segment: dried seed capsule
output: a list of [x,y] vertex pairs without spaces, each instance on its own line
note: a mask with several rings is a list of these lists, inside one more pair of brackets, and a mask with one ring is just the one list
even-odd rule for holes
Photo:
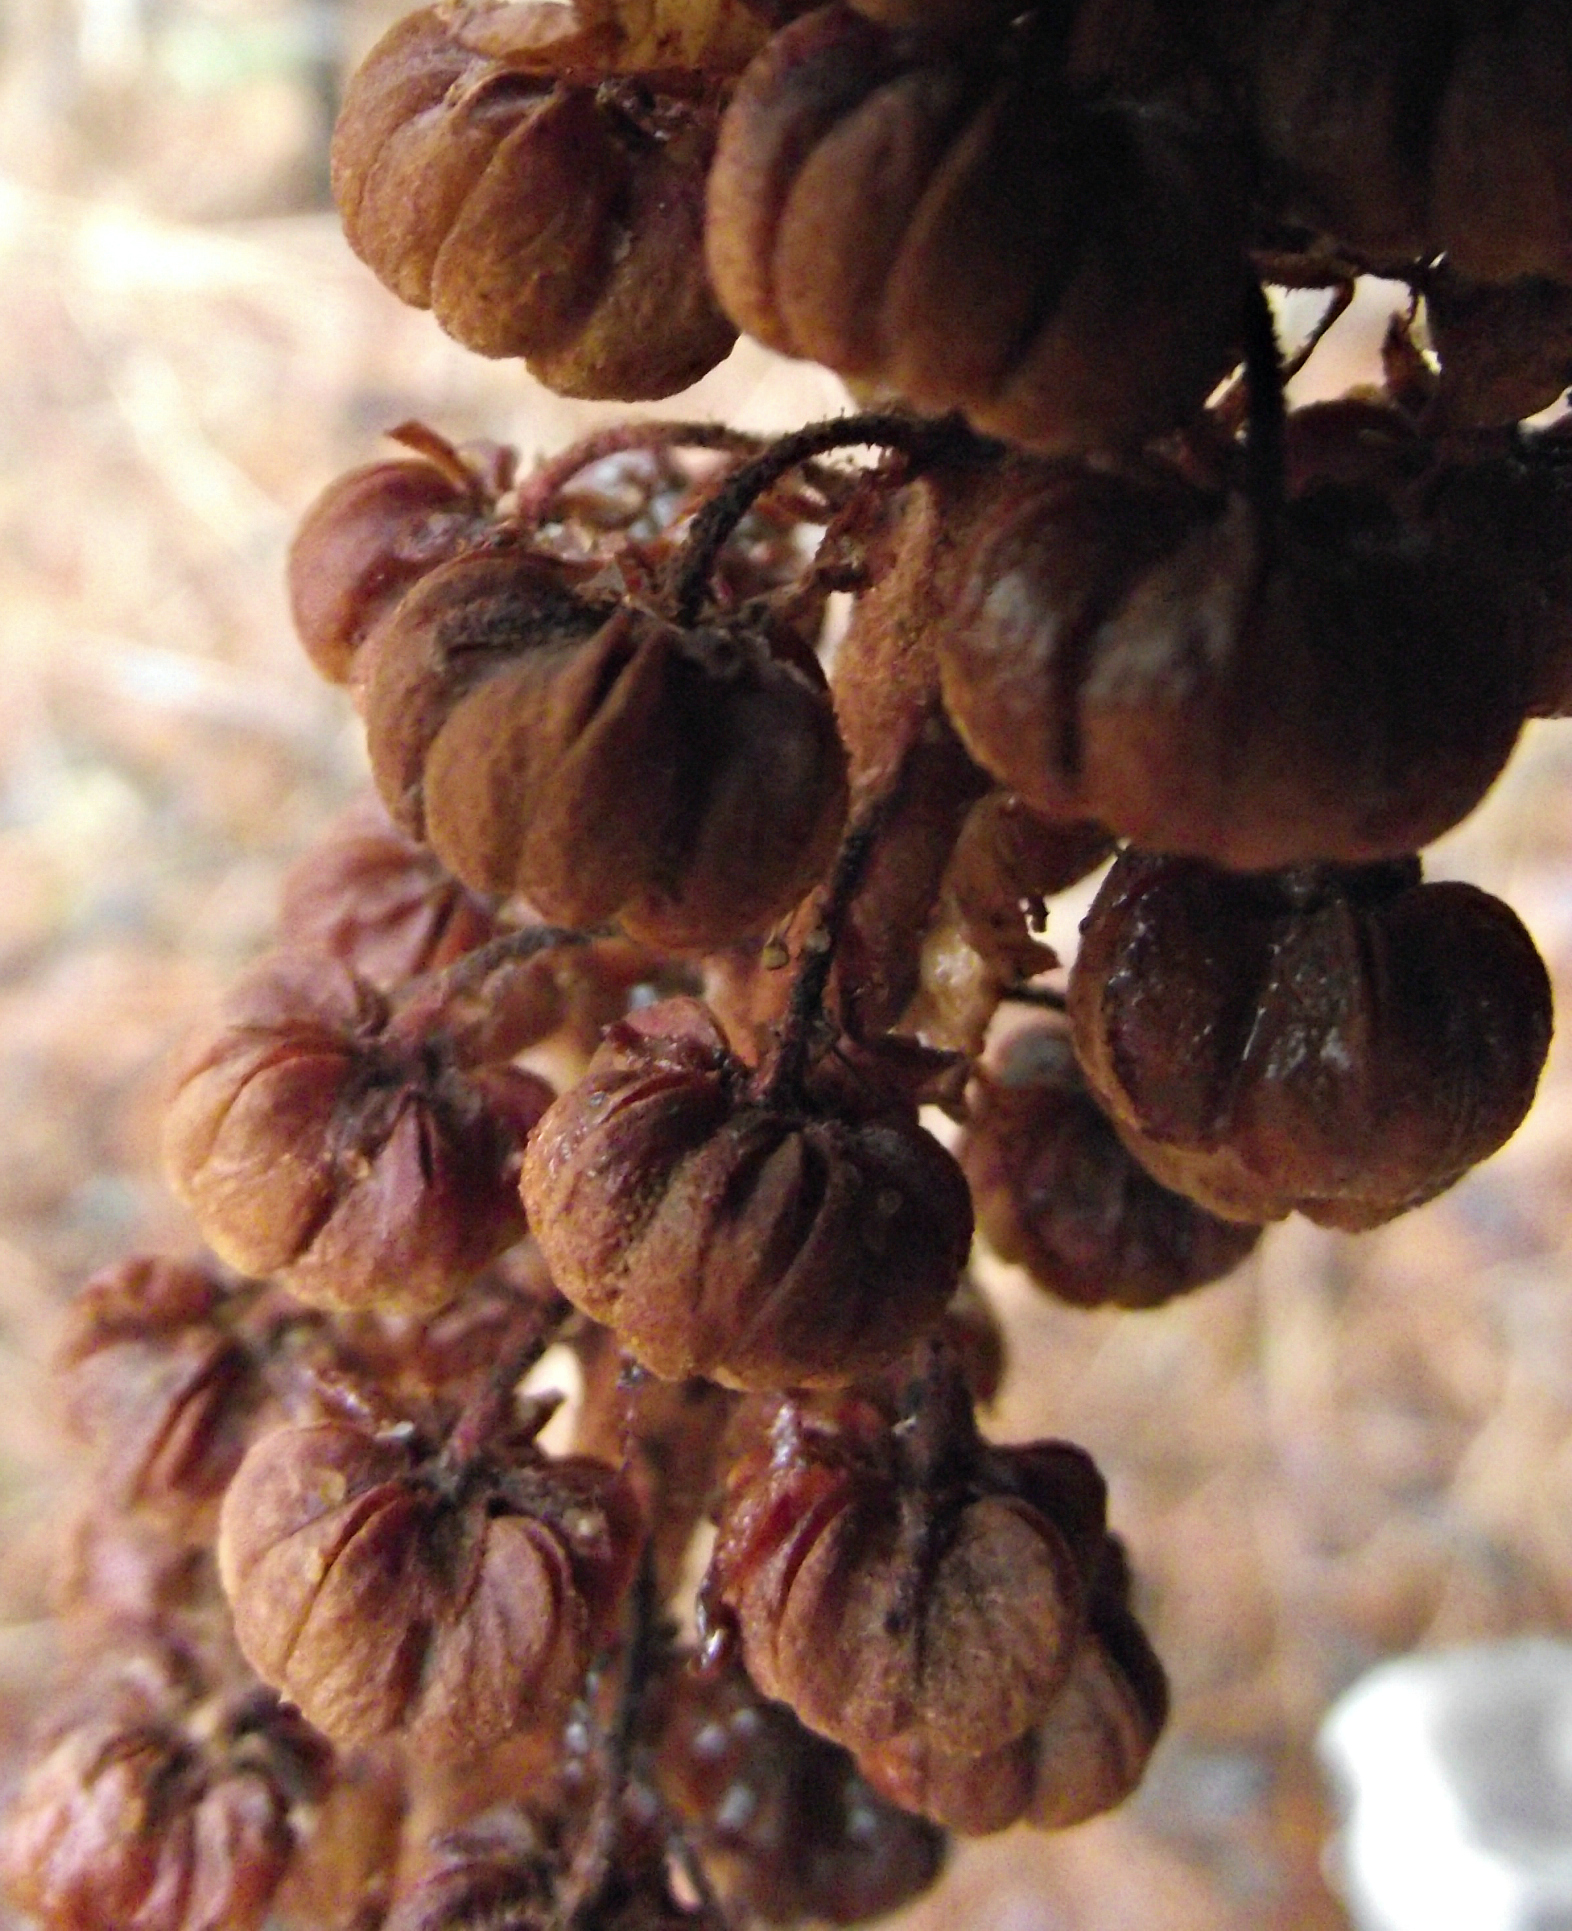
[[[420,974],[450,964],[495,936],[500,928],[490,906],[449,874],[430,851],[400,832],[373,794],[351,805],[285,877],[280,908],[279,939],[286,947],[330,953],[382,992],[392,992]],[[535,1037],[552,1030],[556,1014],[550,1013]]]
[[609,1030],[582,1083],[551,1109],[533,1141],[522,1183],[531,1218],[558,1287],[655,1374],[674,1379],[700,1374],[733,1387],[842,1386],[893,1361],[939,1320],[968,1250],[972,1214],[963,1179],[950,1156],[919,1126],[911,1103],[823,1066],[801,1095],[771,1096],[732,1053],[707,1009],[686,998],[644,1010]]
[[586,927],[614,916],[636,938],[671,948],[707,949],[755,934],[796,903],[829,865],[845,815],[845,762],[821,674],[797,638],[755,608],[684,629],[640,610],[578,594],[583,572],[540,553],[519,549],[460,560],[422,581],[369,645],[368,743],[379,788],[404,829],[431,842],[445,863],[476,890],[523,892],[550,917]]
[[1006,465],[992,482],[959,485],[996,491],[997,514],[978,521],[970,591],[939,643],[945,703],[972,756],[1049,818],[1094,820],[1152,850],[1191,853],[1243,871],[1327,860],[1354,865],[1416,849],[1458,821],[1482,798],[1512,749],[1528,703],[1529,665],[1520,612],[1494,565],[1371,488],[1318,483],[1266,524],[1242,492],[1215,498],[1161,469],[1111,471],[1041,464],[1034,478]]
[[959,407],[976,427],[1046,453],[1142,441],[1194,413],[1230,361],[1245,283],[1239,159],[1216,138],[1162,107],[1078,98],[1002,41],[973,38],[962,48],[902,36],[838,4],[801,18],[776,36],[740,81],[724,119],[709,186],[708,253],[716,290],[734,320],[768,345],[878,385],[935,414]]
[[315,668],[332,683],[351,682],[360,644],[381,615],[425,572],[483,538],[496,524],[496,499],[511,477],[512,453],[486,444],[466,453],[420,425],[408,425],[394,436],[407,441],[413,453],[358,468],[335,480],[310,506],[293,539],[288,559],[288,592],[296,631]]
[[109,1675],[90,1682],[92,1696],[48,1731],[0,1830],[0,1879],[13,1901],[49,1931],[259,1931],[295,1850],[298,1807],[322,1792],[329,1758],[320,1739],[267,1691],[209,1698],[198,1676],[165,1656],[122,1656]]
[[972,1189],[981,1234],[1002,1258],[1023,1264],[1038,1284],[1066,1302],[1082,1306],[1154,1307],[1230,1272],[1256,1244],[1260,1228],[1217,1218],[1185,1197],[1157,1184],[1121,1144],[1113,1126],[1088,1092],[1065,1030],[1039,1026],[1012,1036],[994,1067],[979,1074],[968,1129],[956,1152]]
[[267,1394],[243,1331],[227,1315],[234,1285],[204,1263],[140,1257],[101,1271],[86,1283],[70,1312],[70,1325],[58,1359],[65,1378],[68,1414],[77,1433],[100,1448],[99,1482],[117,1508],[148,1508],[171,1525],[190,1525],[223,1495],[259,1418]]
[[669,395],[693,382],[727,355],[736,335],[708,292],[702,245],[704,180],[713,146],[715,111],[701,101],[652,98],[635,84],[600,89],[565,83],[474,51],[463,43],[464,8],[426,7],[398,22],[372,50],[348,86],[333,145],[333,186],[349,244],[396,294],[416,307],[429,307],[444,330],[483,355],[525,357],[535,375],[562,394],[633,399]]
[[520,1146],[551,1098],[544,1081],[508,1066],[467,1067],[457,1042],[428,1023],[403,1031],[381,994],[346,968],[321,954],[280,953],[258,966],[230,992],[217,1029],[198,1043],[182,1070],[165,1124],[164,1153],[172,1183],[219,1254],[248,1275],[276,1274],[291,1292],[314,1305],[346,1309],[368,1305],[429,1310],[450,1299],[486,1262],[525,1232],[514,1185]]
[[1002,1750],[971,1757],[949,1755],[908,1737],[858,1754],[863,1774],[890,1798],[966,1835],[988,1835],[1023,1819],[1042,1829],[1064,1829],[1118,1806],[1139,1783],[1168,1717],[1168,1690],[1164,1673],[1128,1603],[1129,1579],[1122,1548],[1111,1536],[1106,1540],[1093,1591],[1087,1629],[1064,1688],[1041,1724]]
[[1193,861],[1126,853],[1116,864],[1086,921],[1069,993],[1076,1051],[1091,1087],[1133,1152],[1158,1179],[1225,1217],[1264,1222],[1297,1209],[1319,1223],[1359,1231],[1437,1195],[1506,1141],[1527,1111],[1551,1035],[1551,992],[1544,966],[1518,919],[1503,903],[1463,883],[1420,884],[1417,860],[1349,872],[1330,870],[1238,878]]
[[857,1751],[903,1739],[950,1755],[973,1755],[1000,1749],[1042,1720],[1068,1679],[1085,1628],[1086,1582],[1103,1537],[1103,1485],[1088,1457],[1064,1443],[988,1451],[978,1442],[964,1393],[952,1390],[938,1418],[918,1408],[915,1422],[894,1430],[872,1407],[847,1402],[833,1418],[784,1404],[772,1440],[743,1458],[730,1477],[705,1593],[710,1612],[724,1611],[736,1626],[749,1676],[765,1694],[786,1702],[809,1727]]
[[940,1830],[882,1800],[861,1777],[850,1754],[806,1730],[785,1706],[764,1700],[738,1667],[715,1675],[686,1672],[676,1679],[656,1758],[655,1777],[661,1793],[702,1857],[727,1907],[776,1925],[808,1920],[850,1926],[896,1909],[929,1888],[938,1878],[947,1848]]
[[240,1645],[261,1676],[280,1687],[336,1744],[359,1747],[400,1731],[416,1751],[438,1758],[471,1755],[519,1730],[560,1723],[596,1651],[612,1632],[638,1553],[637,1507],[615,1471],[580,1458],[548,1462],[534,1450],[500,1447],[461,1470],[448,1470],[416,1442],[334,1422],[277,1429],[250,1450],[224,1501],[219,1542],[220,1568]]

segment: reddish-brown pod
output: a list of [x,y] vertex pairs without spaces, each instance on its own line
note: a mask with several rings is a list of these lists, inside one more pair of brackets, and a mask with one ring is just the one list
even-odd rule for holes
[[1240,158],[1216,132],[1167,107],[1077,94],[1016,36],[974,33],[963,44],[900,33],[839,4],[808,15],[781,31],[742,77],[724,118],[710,183],[707,246],[716,290],[734,320],[765,343],[899,395],[928,413],[960,409],[976,427],[1031,449],[1057,453],[1140,441],[1194,414],[1232,358],[1245,282]]
[[1420,884],[1418,861],[1238,878],[1195,861],[1126,853],[1115,866],[1087,917],[1069,994],[1076,1051],[1091,1087],[1135,1155],[1158,1179],[1225,1217],[1265,1222],[1297,1209],[1320,1223],[1355,1230],[1374,1226],[1440,1193],[1510,1138],[1529,1106],[1551,1037],[1551,984],[1531,939],[1507,905],[1464,883]]
[[1261,1229],[1218,1217],[1153,1180],[1121,1143],[1113,1125],[1088,1092],[1065,1029],[1043,1026],[1016,1033],[979,1077],[970,1095],[969,1124],[956,1153],[971,1186],[981,1234],[1003,1259],[1021,1263],[1037,1283],[1062,1300],[1081,1306],[1154,1307],[1229,1273],[1255,1245]]
[[295,1852],[302,1809],[324,1790],[329,1756],[321,1741],[268,1691],[212,1694],[198,1676],[156,1654],[124,1655],[92,1678],[68,1715],[50,1725],[0,1828],[0,1880],[10,1897],[44,1931],[259,1931]]
[[735,1627],[749,1676],[765,1694],[787,1703],[807,1726],[858,1752],[905,1740],[920,1749],[967,1757],[1002,1749],[1042,1721],[1069,1678],[1085,1628],[1087,1583],[1103,1541],[1103,1484],[1088,1456],[1065,1443],[987,1450],[976,1436],[965,1391],[949,1384],[895,1427],[874,1407],[847,1399],[833,1412],[784,1403],[770,1438],[742,1458],[729,1479],[704,1596],[707,1613]]
[[612,1633],[639,1553],[640,1527],[636,1503],[615,1470],[582,1458],[548,1461],[532,1448],[495,1444],[473,1459],[443,1459],[414,1439],[335,1421],[277,1429],[251,1449],[224,1500],[218,1562],[246,1659],[339,1746],[362,1746],[400,1731],[417,1751],[442,1759],[472,1755],[514,1733],[560,1723],[596,1651]]
[[698,1001],[682,998],[643,1010],[609,1030],[583,1081],[549,1111],[532,1142],[521,1183],[532,1222],[558,1288],[656,1374],[675,1379],[700,1374],[737,1388],[840,1387],[891,1362],[940,1321],[971,1241],[971,1209],[963,1178],[950,1155],[920,1126],[911,1101],[878,1086],[875,1067],[851,1076],[827,1062],[791,1092],[775,1092],[729,1050],[717,1023]]
[[687,386],[726,356],[736,336],[708,290],[702,243],[704,180],[713,146],[715,110],[701,99],[664,99],[637,85],[572,84],[475,51],[464,43],[465,8],[426,7],[399,21],[370,52],[347,89],[333,144],[333,189],[351,246],[402,300],[432,311],[443,328],[470,348],[489,356],[523,356],[539,378],[563,394],[631,399],[665,396]]
[[818,1923],[853,1926],[898,1908],[931,1887],[942,1869],[946,1847],[941,1831],[885,1801],[864,1781],[849,1753],[806,1730],[784,1705],[765,1701],[736,1664],[707,1674],[687,1669],[674,1682],[655,1760],[656,1784],[697,1850],[727,1907],[769,1924]]
[[[1314,479],[1278,512],[1264,515],[1241,489],[1212,495],[1158,465],[1114,469],[1042,464],[1034,480],[1003,469],[995,515],[978,519],[970,585],[939,644],[945,703],[972,756],[1037,810],[1054,819],[1093,819],[1147,849],[1191,854],[1246,871],[1326,860],[1353,865],[1418,849],[1473,809],[1502,768],[1522,725],[1531,679],[1521,615],[1492,560],[1466,549],[1378,487]],[[990,484],[960,478],[967,493]]]
[[830,864],[846,810],[845,760],[821,672],[798,640],[758,607],[680,627],[645,610],[579,593],[584,570],[523,547],[459,560],[422,581],[368,645],[367,730],[373,769],[387,805],[407,831],[429,840],[446,865],[478,891],[522,892],[550,918],[590,926],[615,917],[634,938],[676,949],[709,949],[757,934],[798,901]]
[[[394,824],[374,794],[365,795],[347,808],[285,877],[279,912],[279,939],[285,946],[330,953],[383,992],[392,992],[418,975],[453,963],[497,935],[501,929],[490,905],[448,873],[428,848],[413,841]],[[543,1031],[550,1031],[553,1015],[544,1015]]]
[[515,1189],[520,1147],[552,1097],[543,1080],[507,1065],[470,1066],[460,1037],[411,1007],[398,1015],[372,986],[325,953],[285,953],[266,959],[231,990],[216,1025],[200,1038],[180,1071],[163,1131],[166,1171],[217,1253],[247,1275],[275,1275],[297,1296],[319,1306],[430,1310],[453,1298],[478,1270],[525,1231]]
[[332,683],[351,683],[359,646],[376,621],[423,573],[485,536],[496,524],[496,500],[512,478],[512,453],[488,444],[461,450],[422,425],[408,424],[392,433],[410,453],[352,470],[329,485],[307,511],[290,545],[287,580],[291,611],[298,636],[316,669]]
[[859,1765],[871,1783],[890,1799],[965,1835],[987,1835],[1023,1820],[1041,1829],[1065,1829],[1118,1806],[1137,1788],[1167,1720],[1169,1699],[1165,1673],[1129,1605],[1129,1574],[1120,1543],[1108,1537],[1094,1579],[1087,1628],[1064,1688],[1041,1723],[1004,1749],[970,1757],[950,1755],[909,1736],[859,1753]]
[[192,1523],[221,1497],[244,1451],[266,1396],[252,1347],[233,1310],[248,1302],[215,1268],[201,1262],[138,1257],[100,1271],[86,1283],[70,1309],[68,1332],[59,1354],[69,1416],[76,1431],[99,1451],[98,1479],[115,1508],[151,1510],[170,1525]]

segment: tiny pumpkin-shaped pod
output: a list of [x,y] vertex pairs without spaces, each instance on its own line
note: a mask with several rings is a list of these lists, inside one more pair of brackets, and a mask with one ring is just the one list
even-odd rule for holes
[[1269,4],[1241,10],[1237,31],[1218,35],[1219,52],[1241,68],[1241,98],[1260,141],[1279,213],[1320,231],[1365,261],[1395,265],[1446,256],[1458,271],[1476,280],[1506,283],[1529,275],[1572,280],[1572,12],[1564,0],[1540,0],[1499,8],[1459,8],[1446,0],[1269,0]]
[[249,1452],[224,1501],[218,1560],[241,1648],[254,1668],[340,1746],[363,1746],[400,1732],[415,1750],[445,1759],[473,1755],[513,1733],[558,1723],[579,1691],[589,1662],[612,1633],[637,1560],[641,1532],[637,1506],[621,1477],[603,1464],[576,1457],[550,1462],[529,1446],[496,1445],[463,1469],[450,1470],[420,1442],[340,1421],[276,1429]]
[[729,1480],[705,1592],[706,1611],[735,1627],[748,1674],[765,1694],[787,1703],[807,1726],[857,1752],[906,1738],[923,1748],[966,1757],[1000,1749],[1040,1722],[1064,1688],[1084,1633],[1088,1583],[1103,1536],[1104,1486],[1088,1456],[1064,1443],[991,1450],[979,1442],[963,1395],[936,1430],[925,1415],[903,1430],[870,1405],[846,1399],[833,1414],[784,1403],[771,1437],[740,1460]]
[[257,1931],[295,1854],[306,1807],[325,1791],[330,1755],[320,1739],[269,1691],[215,1691],[188,1660],[151,1650],[119,1654],[96,1670],[45,1734],[0,1827],[0,1878],[9,1897],[44,1931]]
[[266,1298],[260,1307],[209,1263],[140,1256],[101,1270],[86,1283],[69,1310],[67,1335],[57,1356],[73,1430],[98,1450],[98,1482],[116,1508],[148,1510],[171,1527],[195,1526],[220,1500],[266,1407],[268,1391],[259,1368],[270,1324]]
[[1238,489],[1211,495],[1157,465],[1114,471],[1064,464],[959,483],[1002,493],[994,516],[977,518],[970,583],[939,643],[945,704],[972,756],[1041,813],[1061,819],[1093,819],[1150,850],[1188,853],[1246,871],[1325,861],[1358,864],[1415,850],[1454,824],[1480,801],[1512,750],[1529,700],[1529,666],[1517,604],[1493,563],[1397,503],[1386,487],[1319,480],[1268,518]]
[[939,1322],[968,1252],[973,1218],[963,1177],[949,1154],[920,1126],[911,1101],[878,1085],[875,1068],[855,1079],[817,1068],[798,1093],[774,1094],[731,1052],[717,1023],[698,1001],[680,998],[640,1011],[609,1030],[583,1080],[549,1111],[532,1143],[521,1183],[531,1219],[557,1287],[653,1372],[671,1380],[699,1374],[738,1388],[839,1387],[890,1363]]
[[247,1275],[271,1275],[310,1304],[345,1310],[367,1306],[428,1311],[452,1299],[474,1274],[525,1231],[515,1185],[521,1144],[552,1098],[545,1081],[507,1065],[469,1065],[461,1037],[429,1022],[405,1025],[369,983],[323,953],[283,953],[267,958],[230,991],[216,1025],[197,1041],[179,1074],[164,1128],[164,1157],[171,1181],[217,1254]]
[[309,507],[291,542],[287,575],[291,611],[298,636],[316,669],[332,683],[352,682],[359,645],[380,616],[426,571],[484,537],[497,525],[496,502],[512,475],[513,453],[488,444],[462,451],[421,425],[407,425],[394,435],[407,443],[407,453],[351,470],[331,483]]
[[368,645],[367,731],[374,774],[391,811],[409,833],[429,840],[447,866],[478,891],[523,892],[546,916],[584,927],[615,917],[634,938],[678,949],[708,949],[756,934],[796,903],[830,864],[846,811],[845,759],[821,671],[799,638],[758,606],[683,628],[634,607],[580,592],[584,569],[520,546],[457,560],[419,583]]
[[1003,1259],[1021,1263],[1040,1286],[1064,1301],[1081,1306],[1155,1307],[1230,1272],[1255,1245],[1261,1229],[1215,1216],[1184,1196],[1159,1185],[1123,1146],[1113,1125],[1089,1093],[1065,1029],[1040,1025],[1012,1036],[991,1066],[980,1072],[972,1093],[968,1126],[956,1153],[971,1186],[981,1234]]
[[894,1910],[931,1887],[943,1866],[946,1844],[938,1828],[882,1799],[862,1777],[848,1752],[807,1730],[785,1706],[762,1698],[740,1666],[717,1671],[684,1670],[674,1681],[655,1759],[655,1783],[697,1850],[727,1907],[769,1924],[820,1923],[852,1926]]
[[793,22],[754,60],[727,107],[709,187],[708,252],[715,288],[734,321],[770,346],[898,394],[923,411],[962,410],[974,426],[1028,448],[1053,453],[1137,442],[1177,425],[1198,409],[1232,357],[1245,285],[1240,158],[1222,139],[1163,107],[1075,96],[1060,74],[1042,72],[1030,37],[975,36],[961,44],[898,33],[836,4]]
[[463,44],[464,9],[424,7],[397,23],[370,52],[347,89],[333,144],[333,186],[349,244],[403,301],[432,311],[444,330],[479,354],[525,357],[533,373],[559,393],[589,397],[654,398],[685,388],[725,357],[736,336],[708,290],[703,253],[704,182],[714,143],[715,109],[704,102],[647,97],[637,85],[603,90],[520,69]]
[[859,1766],[875,1788],[900,1805],[966,1835],[987,1835],[1024,1820],[1041,1829],[1065,1829],[1118,1806],[1137,1788],[1167,1720],[1169,1701],[1166,1675],[1129,1603],[1129,1571],[1120,1542],[1106,1538],[1092,1588],[1087,1626],[1064,1687],[1040,1724],[1003,1749],[968,1757],[949,1754],[918,1738],[906,1737],[859,1752]]
[[1421,884],[1417,859],[1369,868],[1237,877],[1193,861],[1126,853],[1115,866],[1087,917],[1068,999],[1077,1054],[1090,1085],[1134,1154],[1159,1180],[1225,1217],[1261,1222],[1298,1210],[1319,1223],[1356,1231],[1376,1225],[1438,1194],[1505,1142],[1527,1112],[1551,1040],[1550,980],[1528,933],[1504,903],[1464,883]]

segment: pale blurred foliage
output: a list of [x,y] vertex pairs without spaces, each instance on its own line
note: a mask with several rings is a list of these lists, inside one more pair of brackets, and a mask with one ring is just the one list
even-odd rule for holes
[[[47,1562],[69,1469],[50,1411],[45,1366],[60,1300],[87,1271],[136,1247],[180,1248],[190,1236],[154,1169],[158,1073],[195,1011],[268,939],[281,870],[361,777],[361,750],[346,703],[313,680],[287,629],[280,570],[292,521],[332,474],[373,454],[380,431],[415,413],[457,438],[484,433],[541,452],[603,413],[548,398],[515,366],[483,364],[384,293],[348,254],[323,203],[323,129],[341,65],[400,9],[389,0],[310,8],[283,0],[6,0],[0,19],[0,1214],[0,1571],[11,1620],[0,1632],[0,1714],[12,1728],[48,1669]],[[1082,1315],[1051,1305],[1008,1269],[987,1272],[1011,1327],[1015,1369],[994,1425],[1005,1435],[1065,1433],[1101,1459],[1178,1698],[1173,1733],[1129,1811],[1058,1840],[1015,1833],[967,1852],[915,1923],[993,1931],[1316,1931],[1343,1923],[1318,1874],[1327,1814],[1308,1744],[1325,1701],[1370,1660],[1428,1640],[1565,1627],[1572,1618],[1572,1321],[1566,1208],[1572,1176],[1572,1085],[1558,1048],[1534,1115],[1508,1151],[1439,1203],[1359,1243],[1290,1224],[1231,1282],[1157,1315]],[[1495,796],[1434,862],[1507,896],[1533,929],[1563,988],[1572,965],[1572,741],[1537,726]],[[840,405],[831,379],[746,349],[666,413],[729,414],[751,426],[790,425]],[[1375,294],[1337,327],[1301,384],[1328,390],[1368,375],[1386,304]],[[1070,951],[1079,906],[1054,908],[1052,941]],[[1291,321],[1306,326],[1319,298],[1299,297]]]

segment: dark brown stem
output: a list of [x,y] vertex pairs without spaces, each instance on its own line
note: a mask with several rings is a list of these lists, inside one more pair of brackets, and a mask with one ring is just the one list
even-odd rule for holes
[[524,1309],[502,1339],[495,1366],[465,1404],[443,1448],[438,1463],[439,1478],[457,1482],[474,1463],[512,1414],[518,1384],[545,1352],[571,1307],[561,1295]]
[[580,472],[608,457],[633,450],[686,448],[715,450],[751,456],[763,447],[763,438],[718,424],[653,421],[639,421],[615,425],[590,433],[541,465],[521,484],[516,492],[511,520],[531,530],[545,521],[559,496]]
[[803,942],[799,966],[790,993],[779,1042],[757,1100],[766,1107],[791,1104],[806,1073],[840,934],[882,833],[905,788],[912,762],[910,749],[901,760],[889,785],[865,806],[845,836],[825,892],[817,921]]
[[1007,987],[999,994],[1001,1001],[1062,1013],[1067,1012],[1067,996],[1065,992],[1056,989],[1023,984]]
[[483,463],[466,459],[456,446],[427,425],[416,420],[408,420],[387,431],[388,437],[422,456],[458,487],[465,490],[477,509],[489,506],[511,486],[514,458],[513,451],[492,445],[481,445],[488,459]]
[[594,1914],[611,1876],[621,1815],[638,1723],[654,1660],[658,1604],[653,1538],[646,1539],[631,1597],[628,1634],[615,1715],[604,1737],[603,1782],[591,1823],[575,1861],[575,1869],[561,1918],[564,1931],[589,1931],[595,1921]]
[[1245,370],[1249,401],[1246,450],[1246,486],[1251,501],[1269,528],[1285,498],[1285,407],[1282,360],[1270,302],[1262,284],[1252,281],[1245,305],[1244,322]]
[[692,626],[702,609],[717,556],[757,498],[790,470],[831,449],[866,446],[895,450],[919,462],[974,438],[957,419],[926,420],[895,412],[874,412],[825,420],[782,438],[733,473],[696,517],[674,562],[669,597],[675,623]]
[[526,926],[498,935],[448,965],[413,978],[392,997],[393,1016],[385,1030],[390,1037],[418,1039],[441,1021],[454,1001],[477,989],[494,971],[552,949],[587,944],[606,933],[547,926]]

